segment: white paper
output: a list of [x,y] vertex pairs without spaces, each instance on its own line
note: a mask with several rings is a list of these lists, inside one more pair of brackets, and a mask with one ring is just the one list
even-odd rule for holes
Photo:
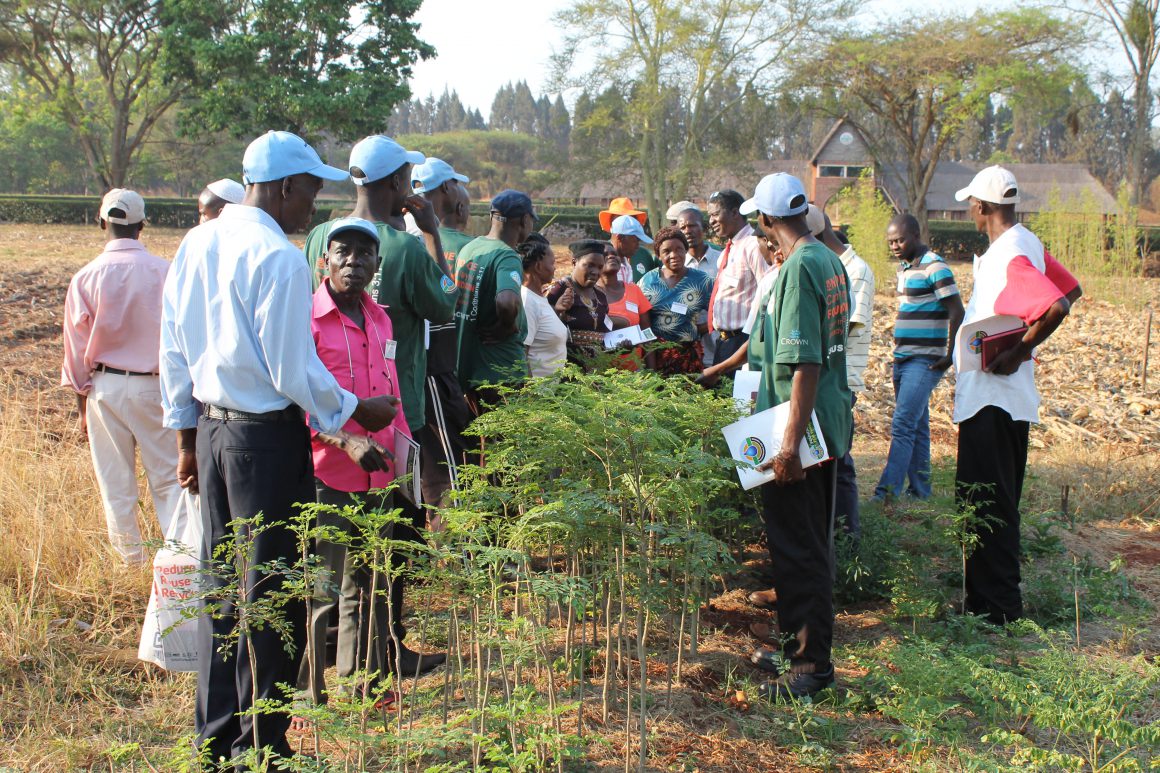
[[393,340],[389,340],[384,343],[384,358],[388,360],[394,360],[396,356],[397,346],[397,341]]
[[954,352],[954,358],[956,373],[982,370],[981,341],[986,337],[1022,328],[1024,324],[1020,318],[1009,315],[998,315],[980,319],[968,324],[963,323],[957,334]]
[[626,342],[633,346],[656,339],[651,329],[642,330],[638,324],[612,331],[604,335],[604,347],[608,350],[614,349]]
[[761,371],[755,370],[738,370],[733,375],[734,380],[733,389],[733,397],[737,403],[738,409],[752,414],[761,382]]
[[676,314],[685,315],[688,311],[687,305],[680,303],[671,303],[671,311]]
[[395,435],[394,459],[396,476],[411,475],[410,481],[404,485],[400,486],[399,490],[414,504],[422,503],[420,484],[420,471],[419,467],[420,445],[396,428]]
[[[790,403],[786,402],[742,419],[723,428],[722,431],[733,459],[739,463],[738,470],[739,479],[744,489],[748,490],[773,480],[775,474],[772,469],[766,472],[758,472],[755,468],[773,458],[779,453],[790,413]],[[808,468],[827,460],[829,456],[817,417],[815,412],[811,417],[799,449],[799,456],[803,468]]]

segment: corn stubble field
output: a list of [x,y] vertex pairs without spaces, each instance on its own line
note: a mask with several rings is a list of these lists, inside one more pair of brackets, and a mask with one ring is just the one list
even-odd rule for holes
[[[1106,281],[1081,301],[1040,357],[1045,421],[1034,430],[1024,504],[1028,623],[1004,635],[956,615],[963,528],[949,507],[955,443],[949,384],[939,385],[931,407],[937,499],[925,505],[864,506],[865,538],[860,546],[840,545],[835,641],[838,688],[812,704],[773,708],[757,700],[753,687],[763,677],[744,661],[755,644],[748,625],[770,619],[745,601],[748,591],[766,586],[767,561],[751,518],[734,518],[727,527],[735,549],[730,569],[691,586],[697,602],[678,615],[658,600],[638,616],[624,615],[625,594],[593,583],[594,604],[575,615],[561,614],[542,578],[585,576],[586,549],[530,551],[532,589],[482,590],[483,604],[441,595],[436,583],[411,591],[408,626],[427,649],[461,643],[447,667],[402,688],[408,702],[400,714],[336,719],[327,732],[290,734],[293,745],[319,758],[300,762],[298,769],[660,770],[1148,770],[1160,765],[1160,514],[1160,330],[1154,330],[1149,392],[1140,388],[1144,313]],[[60,311],[69,277],[102,247],[96,228],[0,225],[0,586],[0,771],[179,770],[193,715],[193,676],[169,674],[136,660],[136,647],[150,583],[148,569],[122,567],[109,550],[87,448],[75,431],[74,396],[59,387]],[[858,402],[855,453],[864,497],[873,489],[887,448],[892,399],[888,364],[892,281],[879,279],[869,391]],[[615,553],[621,575],[640,571],[641,582],[674,585],[655,546],[656,566],[645,566],[631,550]],[[144,239],[153,252],[172,258],[181,233],[151,228]],[[1125,280],[1137,297],[1160,297],[1157,280]],[[619,602],[621,615],[614,653],[608,617]],[[955,269],[968,291],[969,271]]]

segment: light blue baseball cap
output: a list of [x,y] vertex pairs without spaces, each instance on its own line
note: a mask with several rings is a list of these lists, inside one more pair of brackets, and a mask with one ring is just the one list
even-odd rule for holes
[[774,217],[783,218],[802,214],[807,212],[809,206],[805,190],[799,179],[787,173],[775,173],[762,178],[756,187],[754,196],[744,202],[739,209],[740,214],[749,215],[758,212]]
[[643,244],[653,244],[653,239],[646,234],[642,225],[636,217],[631,215],[621,215],[614,219],[611,224],[610,233],[614,235],[636,236]]
[[332,221],[327,233],[327,245],[332,240],[335,235],[345,231],[359,231],[373,238],[376,244],[380,244],[380,236],[377,228],[370,222],[362,218],[352,217],[344,217]]
[[271,130],[249,144],[243,158],[243,183],[247,185],[284,179],[297,174],[310,174],[325,180],[336,181],[346,179],[348,173],[324,163],[314,149],[301,138],[291,132]]
[[350,178],[357,185],[361,186],[389,176],[407,163],[415,165],[423,164],[426,159],[422,153],[407,150],[394,140],[383,135],[372,135],[361,140],[352,148],[349,161]]
[[412,169],[411,180],[412,188],[415,193],[425,193],[434,190],[446,181],[454,179],[462,183],[471,182],[467,176],[457,173],[451,165],[441,159],[427,156],[426,161],[417,165]]

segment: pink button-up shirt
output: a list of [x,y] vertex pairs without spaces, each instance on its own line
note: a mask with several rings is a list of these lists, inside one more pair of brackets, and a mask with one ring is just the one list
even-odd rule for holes
[[64,354],[61,383],[86,396],[91,388],[92,372],[98,364],[139,373],[158,373],[163,287],[171,263],[148,252],[140,241],[133,239],[114,239],[107,242],[104,252],[77,272],[71,281],[66,294],[63,324]]
[[[362,301],[365,329],[360,327],[338,309],[329,291],[329,278],[314,292],[311,328],[319,358],[343,388],[360,398],[390,395],[402,399],[394,357],[393,329],[386,311],[364,291]],[[315,476],[329,487],[346,492],[363,492],[383,487],[395,479],[396,473],[393,461],[388,472],[365,472],[343,451],[324,443],[315,437],[312,443]],[[370,436],[390,452],[395,453],[395,430],[411,437],[400,402],[398,413],[392,423],[382,430],[370,433],[351,419],[341,429],[352,434]]]

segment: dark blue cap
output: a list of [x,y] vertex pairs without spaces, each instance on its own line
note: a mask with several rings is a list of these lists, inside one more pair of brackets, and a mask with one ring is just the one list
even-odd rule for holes
[[507,188],[492,199],[490,206],[491,211],[507,219],[518,218],[530,213],[535,220],[539,220],[535,213],[532,201],[527,194]]

